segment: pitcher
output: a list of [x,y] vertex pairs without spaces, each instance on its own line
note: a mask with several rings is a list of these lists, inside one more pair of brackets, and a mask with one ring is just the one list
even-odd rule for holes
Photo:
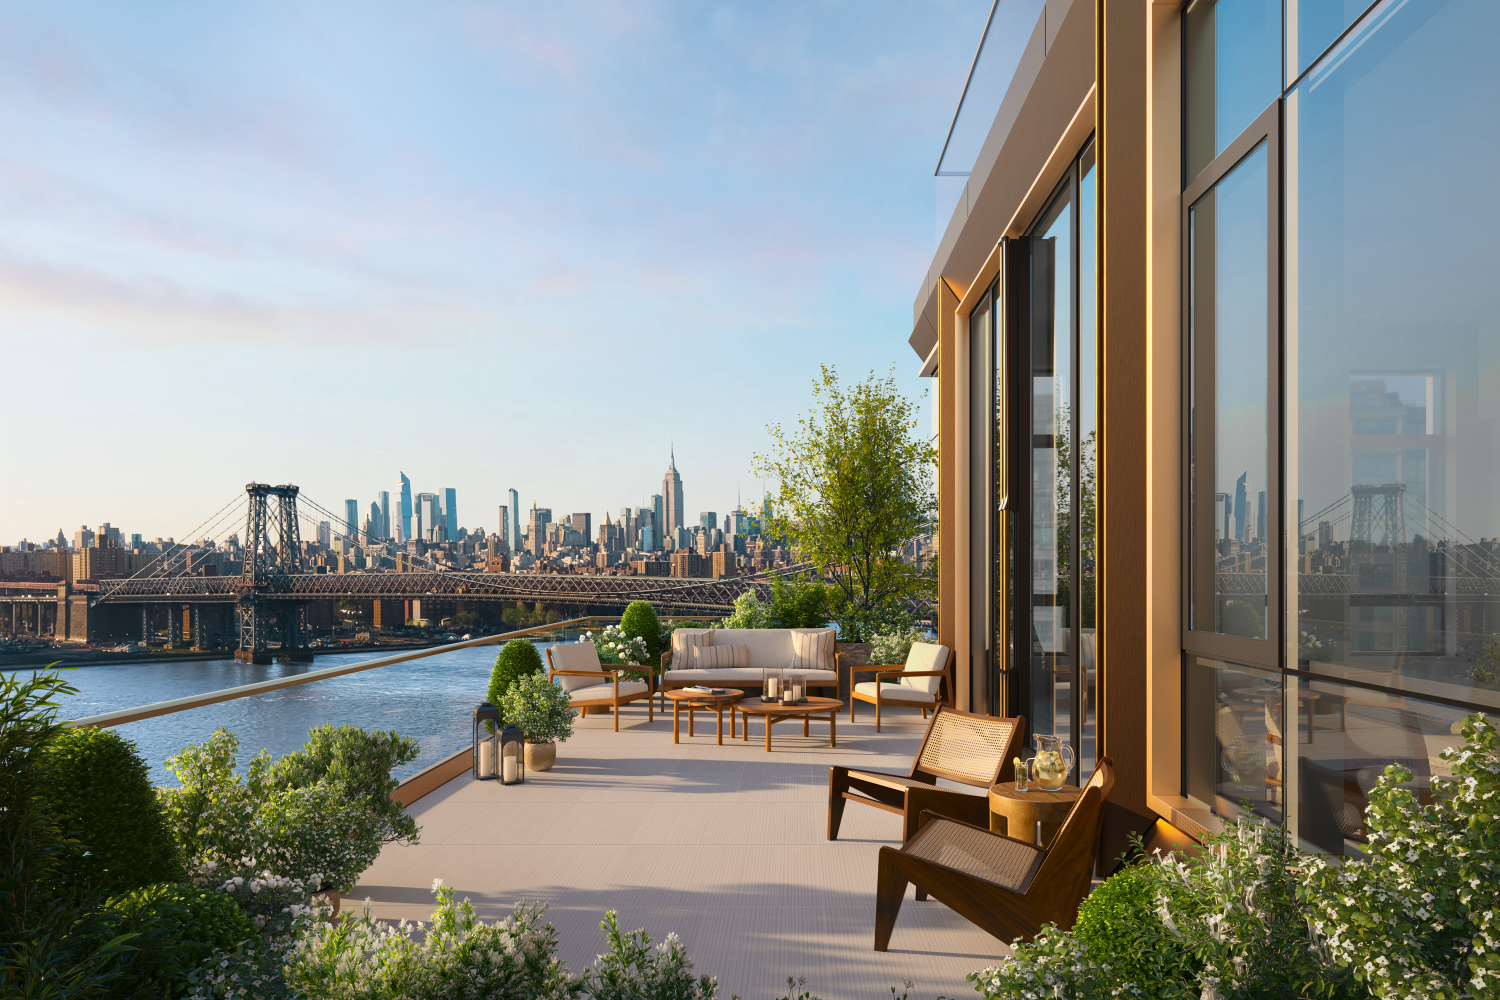
[[1062,737],[1055,736],[1037,735],[1035,738],[1038,754],[1028,762],[1032,776],[1041,790],[1052,791],[1060,789],[1074,765],[1075,757],[1072,748],[1062,742]]

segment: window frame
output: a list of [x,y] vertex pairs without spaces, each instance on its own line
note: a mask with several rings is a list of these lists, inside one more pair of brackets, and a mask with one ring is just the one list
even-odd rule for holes
[[[1182,349],[1180,433],[1181,575],[1180,600],[1181,641],[1184,652],[1270,669],[1284,669],[1284,564],[1286,547],[1282,525],[1285,507],[1283,465],[1285,454],[1283,438],[1283,229],[1283,99],[1278,97],[1183,190],[1180,203]],[[1259,640],[1191,629],[1192,587],[1193,360],[1191,207],[1261,145],[1267,146],[1267,418],[1266,639]]]

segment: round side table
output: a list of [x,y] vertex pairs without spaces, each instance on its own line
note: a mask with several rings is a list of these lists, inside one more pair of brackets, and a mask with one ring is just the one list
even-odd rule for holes
[[722,724],[725,707],[729,709],[731,724],[731,738],[733,738],[735,725],[734,702],[744,696],[744,691],[737,689],[726,689],[717,694],[692,691],[688,689],[672,689],[664,692],[666,698],[673,701],[673,743],[680,743],[680,709],[686,704],[689,716],[689,736],[694,737],[694,714],[696,710],[709,710],[715,712],[717,720],[717,743],[722,746]]
[[[1017,791],[1014,782],[992,784],[988,794],[991,831],[1003,834],[1028,842],[1036,842],[1043,848],[1047,847],[1081,794],[1079,787],[1066,784],[1056,791],[1042,791],[1034,783],[1025,791]],[[1040,839],[1036,841],[1038,824],[1040,824]]]

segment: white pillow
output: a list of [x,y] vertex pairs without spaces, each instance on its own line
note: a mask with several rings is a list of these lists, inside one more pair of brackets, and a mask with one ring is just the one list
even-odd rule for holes
[[[904,669],[908,671],[924,672],[944,669],[949,651],[946,646],[921,642],[912,644]],[[930,694],[937,694],[943,677],[938,676],[926,676],[922,677],[900,678],[899,684],[925,691]]]
[[749,667],[749,647],[744,645],[696,645],[688,647],[690,659],[688,665],[690,669],[715,669],[741,667]]
[[[600,663],[595,645],[590,642],[580,641],[572,643],[564,643],[551,647],[548,651],[553,671],[602,671],[604,667]],[[572,691],[600,683],[600,677],[558,676],[556,680],[564,690]]]
[[835,637],[834,631],[829,629],[814,631],[793,630],[791,634],[792,644],[792,657],[788,669],[793,670],[820,670],[831,669]]
[[678,629],[671,632],[671,647],[672,659],[674,666],[686,666],[685,660],[690,657],[689,648],[695,646],[711,646],[713,642],[713,630],[696,630]]

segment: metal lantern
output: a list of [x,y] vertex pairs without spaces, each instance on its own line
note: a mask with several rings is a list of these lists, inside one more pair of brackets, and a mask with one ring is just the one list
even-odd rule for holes
[[502,784],[509,785],[524,782],[524,736],[522,730],[515,726],[507,726],[499,732],[499,759]]
[[781,701],[782,681],[782,670],[778,668],[769,668],[763,668],[763,678],[761,700],[765,702],[777,702]]
[[791,703],[801,703],[806,701],[806,675],[799,673],[789,673],[785,679],[786,697],[783,699]]
[[473,774],[476,779],[483,780],[498,778],[500,719],[499,709],[487,702],[473,708]]

